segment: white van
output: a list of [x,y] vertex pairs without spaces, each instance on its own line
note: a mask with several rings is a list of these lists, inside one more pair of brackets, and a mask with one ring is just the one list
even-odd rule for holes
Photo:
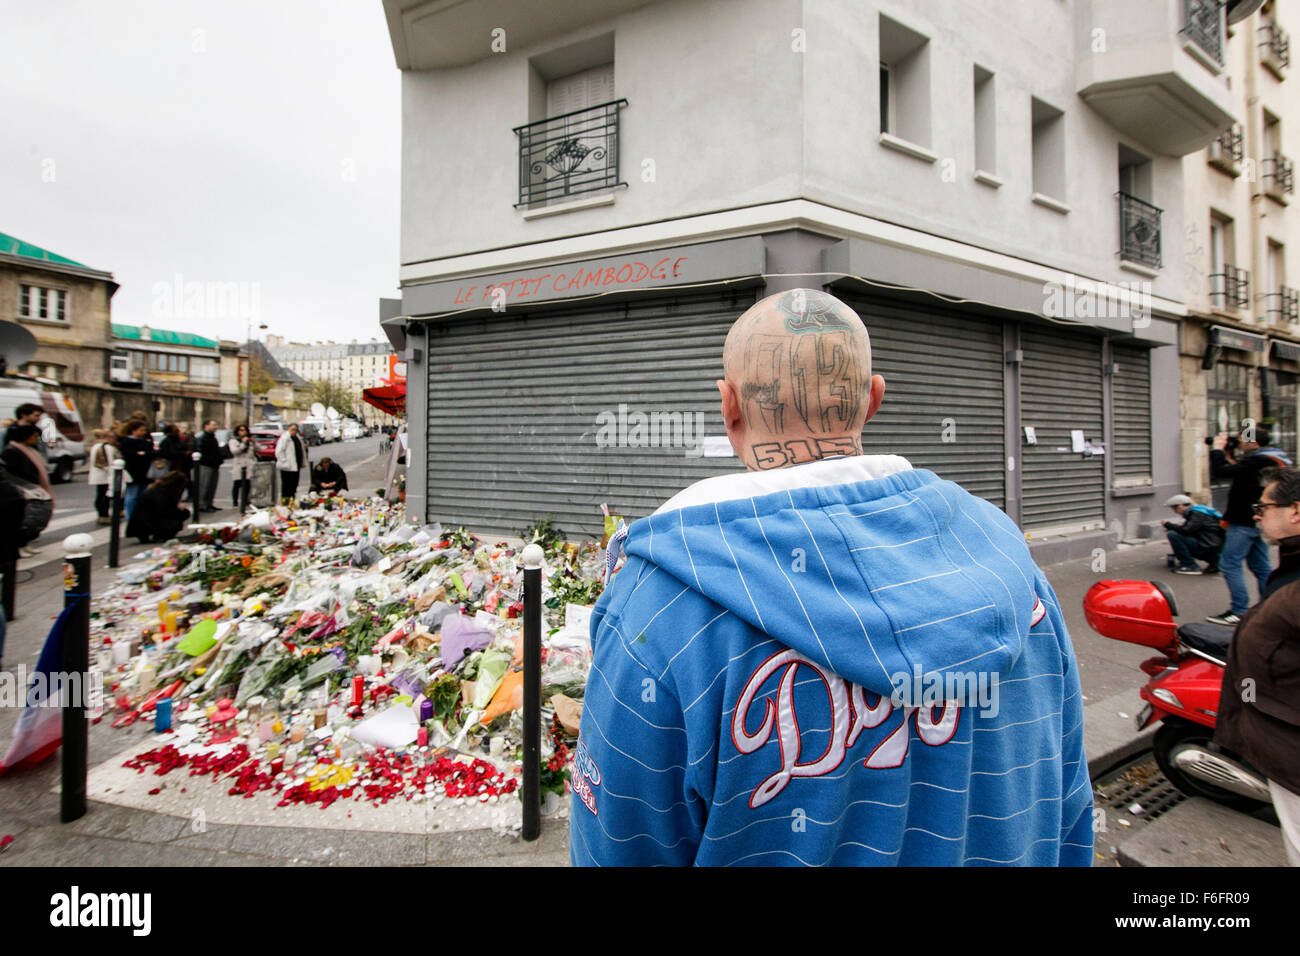
[[85,437],[81,416],[71,398],[61,391],[59,383],[50,379],[13,375],[0,376],[0,420],[15,418],[16,407],[26,403],[37,404],[46,410],[38,424],[46,446],[47,464],[51,482],[67,482],[71,480],[77,463],[86,461],[88,454],[84,443]]

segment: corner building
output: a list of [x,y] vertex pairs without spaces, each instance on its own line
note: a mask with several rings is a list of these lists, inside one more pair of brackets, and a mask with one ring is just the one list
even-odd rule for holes
[[[871,333],[876,371],[887,379],[885,405],[863,434],[868,453],[898,453],[996,503],[1023,527],[1040,560],[1055,560],[1158,531],[1163,499],[1182,488],[1178,402],[1180,325],[1186,314],[1183,162],[1239,119],[1216,50],[1241,4],[1099,0],[970,0],[959,5],[870,0],[608,0],[502,8],[480,0],[445,7],[412,0],[383,0],[396,60],[403,73],[402,300],[384,312],[383,328],[408,365],[408,508],[433,520],[508,533],[548,515],[567,533],[600,533],[599,504],[636,519],[694,480],[740,466],[734,457],[713,457],[725,442],[715,385],[729,324],[759,297],[793,287],[825,288],[858,309]],[[622,414],[630,424],[612,444],[600,424]],[[688,433],[701,415],[707,441]],[[662,427],[637,430],[637,413]]]

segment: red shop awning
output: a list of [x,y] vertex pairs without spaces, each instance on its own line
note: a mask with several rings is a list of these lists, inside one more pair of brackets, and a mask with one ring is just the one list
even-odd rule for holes
[[363,390],[363,398],[365,402],[382,411],[395,416],[405,416],[406,385],[404,384],[379,386]]

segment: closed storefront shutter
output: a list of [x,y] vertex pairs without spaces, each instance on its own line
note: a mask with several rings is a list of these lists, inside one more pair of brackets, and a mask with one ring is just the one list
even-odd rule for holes
[[1103,441],[1103,407],[1101,339],[1062,330],[1022,326],[1021,333],[1022,358],[1020,395],[1022,425],[1034,427],[1037,445],[1022,445],[1022,528],[1090,528],[1103,526],[1105,494],[1104,457],[1088,456],[1072,450],[1072,432],[1080,429],[1088,442]]
[[1150,350],[1126,345],[1112,345],[1112,353],[1115,370],[1112,382],[1113,448],[1109,450],[1112,455],[1112,478],[1116,487],[1136,487],[1152,484],[1151,449],[1151,415]]
[[871,454],[899,454],[915,467],[928,469],[1001,507],[1005,507],[1004,368],[1001,323],[909,304],[905,305],[845,294],[841,298],[861,315],[870,333],[874,373],[886,378],[885,398],[877,415],[867,424],[863,434],[864,452]]
[[715,381],[722,376],[722,348],[731,323],[755,300],[753,292],[734,291],[579,309],[571,307],[431,323],[428,344],[428,516],[444,524],[513,535],[539,518],[551,517],[566,535],[600,535],[602,503],[631,520],[652,513],[663,501],[698,479],[741,468],[737,459],[695,456],[702,435],[724,436]]

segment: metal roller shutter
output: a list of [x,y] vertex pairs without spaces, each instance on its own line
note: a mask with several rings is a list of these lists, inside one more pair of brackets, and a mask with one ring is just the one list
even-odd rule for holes
[[1112,480],[1117,487],[1148,485],[1152,482],[1151,447],[1151,390],[1149,349],[1125,345],[1112,345],[1112,355],[1115,368],[1112,384],[1113,447],[1107,451],[1112,455]]
[[742,467],[735,458],[690,457],[684,447],[599,447],[602,411],[617,417],[621,403],[631,412],[689,414],[690,432],[671,423],[669,439],[695,438],[696,413],[703,413],[703,435],[724,436],[715,381],[722,376],[722,347],[731,323],[756,300],[752,291],[647,300],[578,310],[569,307],[431,324],[429,336],[428,443],[428,514],[432,519],[477,530],[514,534],[538,518],[551,517],[569,535],[601,534],[600,503],[631,520],[646,515],[695,480]]
[[1002,327],[1000,322],[942,312],[934,309],[846,295],[842,299],[861,315],[871,336],[873,373],[883,375],[887,386],[882,407],[863,432],[864,452],[904,455],[915,467],[928,469],[1001,507],[1005,507],[1004,372]]
[[1063,526],[1096,527],[1103,525],[1105,495],[1104,458],[1072,452],[1071,431],[1080,428],[1089,442],[1103,439],[1103,408],[1101,339],[1058,330],[1024,326],[1021,331],[1022,358],[1020,395],[1022,424],[1035,427],[1037,445],[1023,445],[1022,500],[1022,528],[1037,528]]

